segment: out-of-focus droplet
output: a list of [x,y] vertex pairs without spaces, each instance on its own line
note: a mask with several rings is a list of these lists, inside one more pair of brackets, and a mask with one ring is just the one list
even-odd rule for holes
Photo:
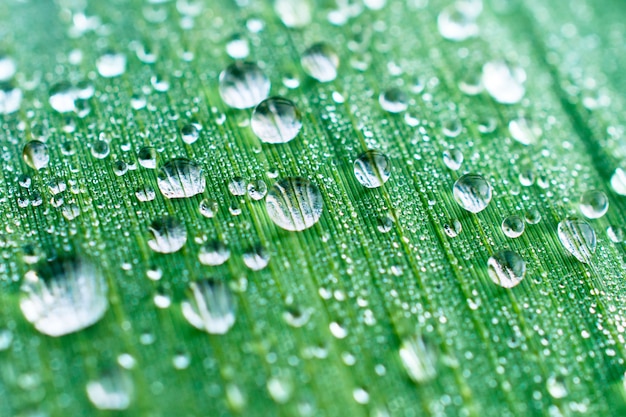
[[199,204],[199,211],[202,216],[209,218],[213,218],[216,214],[219,208],[218,203],[216,200],[205,198]]
[[446,166],[450,169],[455,171],[461,168],[464,158],[463,153],[459,150],[455,148],[451,149],[443,152],[443,161]]
[[526,73],[521,67],[513,67],[503,61],[490,61],[483,66],[482,75],[482,82],[486,90],[492,98],[498,102],[505,104],[514,104],[520,102],[525,94],[525,89]]
[[181,130],[181,136],[183,141],[187,144],[192,144],[196,142],[199,138],[200,134],[199,130],[195,124],[191,123],[184,126]]
[[610,183],[614,191],[622,196],[626,196],[626,170],[618,166],[615,170],[611,178]]
[[249,108],[255,106],[268,97],[271,85],[269,79],[259,67],[256,63],[239,61],[232,64],[220,73],[219,80],[219,93],[225,103],[232,108],[241,109]]
[[134,384],[129,374],[124,371],[116,369],[106,372],[97,379],[88,382],[86,388],[88,398],[95,407],[101,410],[125,410],[130,406],[134,393]]
[[149,230],[151,237],[147,242],[150,248],[156,252],[163,253],[172,253],[178,251],[185,245],[187,238],[187,229],[176,219],[169,216],[165,216],[157,219],[152,222],[149,228]]
[[23,149],[22,154],[24,160],[28,166],[36,170],[40,170],[47,167],[49,162],[49,156],[48,149],[46,144],[37,140],[33,140],[26,143]]
[[475,16],[465,13],[463,9],[454,4],[443,9],[439,14],[437,20],[437,26],[439,32],[443,38],[454,41],[462,41],[475,36],[479,33],[479,28],[476,22]]
[[569,218],[562,221],[558,224],[558,235],[559,239],[566,250],[582,263],[589,263],[596,249],[596,235],[594,230],[588,223],[583,220],[573,218]]
[[319,221],[323,210],[323,201],[321,193],[316,185],[307,179],[300,177],[289,177],[276,182],[271,188],[266,198],[265,204],[268,215],[275,224],[284,229],[291,231],[301,231],[310,228]]
[[509,131],[513,139],[524,145],[530,145],[536,143],[542,132],[541,128],[533,121],[522,117],[511,120],[508,125]]
[[262,199],[266,196],[267,192],[267,186],[265,182],[261,180],[254,180],[248,184],[247,191],[250,198],[257,201]]
[[23,95],[22,90],[16,87],[9,83],[0,83],[0,113],[5,115],[12,114],[16,112],[20,109],[22,101]]
[[609,207],[609,201],[607,196],[604,192],[597,190],[591,190],[586,192],[580,197],[579,208],[584,216],[590,219],[596,219],[605,215]]
[[54,110],[60,113],[74,112],[75,108],[76,93],[74,86],[68,82],[60,82],[51,86],[49,93],[49,103]]
[[426,383],[434,379],[437,375],[437,355],[434,347],[427,339],[420,335],[417,335],[403,339],[399,351],[399,355],[402,363],[410,379],[419,384]]
[[106,52],[97,59],[96,64],[97,70],[99,74],[103,77],[108,78],[117,77],[121,75],[125,72],[126,68],[126,57],[124,54],[113,52]]
[[205,265],[214,266],[221,265],[229,259],[230,255],[230,251],[226,245],[220,240],[215,240],[204,244],[199,248],[198,258],[200,262]]
[[253,246],[244,252],[242,258],[245,265],[251,270],[256,271],[264,269],[268,264],[270,260],[270,255],[268,251],[262,246]]
[[137,152],[137,158],[140,165],[145,168],[150,169],[155,169],[157,164],[157,153],[155,148],[151,146],[144,146]]
[[229,39],[226,44],[226,51],[229,56],[234,59],[243,59],[247,57],[250,52],[249,43],[247,39],[243,36],[239,34],[234,34]]
[[301,58],[301,63],[302,67],[307,74],[320,82],[329,82],[336,79],[339,65],[339,57],[332,47],[330,45],[323,43],[317,43],[308,48],[303,54]]
[[408,96],[401,88],[394,87],[384,91],[380,93],[379,98],[379,103],[384,110],[391,113],[400,113],[404,111],[408,108]]
[[199,329],[211,334],[226,334],[234,324],[236,319],[235,313],[236,309],[235,299],[229,287],[222,281],[211,279],[205,279],[200,281],[190,283],[189,288],[189,295],[187,299],[181,303],[182,312],[184,316],[190,324]]
[[274,0],[274,9],[278,16],[285,26],[292,28],[301,28],[309,24],[312,19],[312,6],[309,0]]
[[492,281],[498,285],[505,288],[512,288],[519,284],[525,276],[526,270],[526,263],[517,253],[509,250],[505,250],[493,254],[489,259],[487,264],[488,274]]
[[10,80],[16,74],[17,66],[14,59],[8,55],[0,54],[0,82],[5,82]]

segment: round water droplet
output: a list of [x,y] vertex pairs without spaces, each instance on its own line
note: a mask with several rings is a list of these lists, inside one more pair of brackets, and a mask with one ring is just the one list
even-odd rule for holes
[[339,65],[339,57],[332,47],[324,43],[317,43],[308,48],[303,54],[301,58],[301,63],[302,67],[307,74],[320,82],[329,82],[336,79]]
[[492,196],[492,190],[490,185],[485,178],[480,175],[474,174],[466,174],[459,178],[455,183],[453,187],[453,195],[458,204],[464,209],[473,213],[477,213],[485,209],[491,200]]
[[523,219],[518,216],[514,215],[505,218],[502,223],[501,228],[506,237],[512,238],[516,238],[522,235],[525,228],[525,224]]
[[511,135],[513,139],[520,143],[524,145],[530,145],[536,143],[542,132],[541,128],[535,123],[531,120],[526,118],[518,118],[510,121],[508,127]]
[[312,19],[312,7],[309,0],[274,0],[274,9],[278,16],[285,26],[292,28],[301,28],[309,24]]
[[128,408],[132,400],[134,393],[134,385],[132,380],[128,374],[119,370],[115,370],[106,373],[96,380],[89,381],[86,387],[87,395],[92,404],[97,408],[101,410],[124,410]]
[[595,232],[589,224],[583,220],[573,218],[569,218],[562,221],[558,224],[558,236],[560,241],[567,251],[583,263],[589,263],[596,249],[596,237]]
[[107,52],[98,58],[96,62],[97,72],[103,77],[107,78],[116,77],[121,75],[125,72],[126,68],[126,57],[124,54],[112,52]]
[[464,10],[456,5],[452,5],[443,9],[439,14],[437,20],[437,25],[439,33],[446,39],[454,41],[461,41],[477,35],[479,31],[479,28],[475,20],[475,16],[465,13]]
[[155,169],[157,164],[156,160],[157,156],[156,148],[149,146],[143,146],[139,151],[137,155],[138,161],[141,166],[148,169]]
[[8,115],[14,113],[18,111],[21,105],[23,95],[22,90],[8,83],[0,83],[0,114]]
[[136,198],[141,202],[146,202],[154,200],[156,198],[156,194],[154,190],[151,186],[147,185],[143,185],[136,189],[135,194]]
[[399,351],[399,355],[402,363],[408,375],[414,382],[419,384],[428,382],[434,379],[437,375],[437,353],[434,345],[427,339],[420,335],[417,335],[403,339]]
[[110,153],[110,149],[109,145],[106,141],[102,140],[96,140],[91,146],[91,152],[93,157],[97,159],[102,159],[106,158],[109,154]]
[[492,98],[498,102],[505,104],[511,104],[518,103],[523,97],[525,93],[525,88],[524,84],[526,80],[526,75],[523,69],[518,67],[512,67],[503,61],[492,61],[487,63],[483,66],[482,75],[482,82],[486,90]]
[[220,73],[219,80],[219,92],[223,100],[228,106],[239,109],[252,108],[268,97],[271,85],[269,80],[257,64],[250,62],[237,62],[232,64]]
[[68,82],[61,82],[52,86],[49,93],[49,103],[54,110],[60,113],[74,112],[75,106],[76,93],[74,87]]
[[250,269],[254,271],[260,270],[266,267],[270,260],[270,254],[264,247],[260,246],[254,246],[245,252],[242,257],[244,264]]
[[443,226],[444,231],[448,237],[453,238],[457,236],[462,230],[462,225],[458,219],[454,219],[449,222],[450,223],[445,223]]
[[488,272],[489,276],[494,283],[505,288],[512,288],[519,284],[525,276],[526,270],[526,263],[517,253],[509,250],[505,250],[496,253],[491,256],[488,261]]
[[408,97],[404,91],[399,88],[394,87],[384,91],[379,95],[379,103],[384,110],[393,113],[399,113],[405,111],[408,107]]
[[254,110],[251,117],[251,127],[256,136],[263,142],[273,144],[289,142],[297,136],[302,126],[301,115],[294,103],[287,99],[280,97],[271,97],[261,102]]
[[17,66],[13,58],[7,55],[0,54],[0,82],[4,82],[9,80],[16,74]]
[[200,135],[199,131],[195,124],[189,124],[184,126],[181,130],[181,136],[183,141],[187,144],[192,144],[198,140]]
[[234,59],[243,59],[247,57],[250,51],[249,46],[248,40],[240,34],[233,34],[226,44],[226,51],[229,56]]
[[187,230],[177,219],[168,216],[164,216],[153,221],[150,226],[149,230],[151,237],[147,242],[149,247],[156,252],[163,253],[173,253],[179,250],[185,245],[187,238]]
[[612,242],[616,243],[620,243],[626,241],[626,232],[625,228],[618,226],[609,226],[607,229],[607,235]]
[[542,217],[540,212],[535,208],[532,208],[527,211],[525,215],[525,219],[527,223],[532,225],[537,224],[541,221]]
[[443,152],[443,161],[446,166],[450,169],[455,171],[459,169],[463,162],[464,158],[463,154],[459,149],[453,148],[454,149],[447,150]]
[[21,290],[20,308],[26,319],[35,326],[38,331],[47,335],[56,337],[79,331],[94,324],[103,317],[108,308],[107,289],[106,279],[92,263],[85,259],[75,258],[58,258],[37,267],[37,268],[26,273]]
[[311,227],[319,221],[323,210],[323,201],[322,196],[317,186],[307,179],[299,177],[288,177],[277,182],[272,186],[265,200],[267,213],[272,221],[281,228],[291,231],[301,231]]
[[248,194],[253,200],[260,200],[264,198],[267,193],[267,186],[265,182],[261,180],[256,180],[249,183],[247,188]]
[[612,187],[615,192],[623,196],[626,196],[626,170],[619,167],[615,169],[610,181]]
[[356,159],[353,166],[354,175],[361,185],[367,188],[376,188],[382,186],[390,177],[391,173],[391,169],[388,157],[384,154],[376,150],[368,150]]
[[190,160],[183,158],[176,158],[169,161],[160,168],[157,177],[157,183],[161,192],[165,197],[170,199],[191,197],[204,192],[206,184],[206,181],[201,168]]
[[580,198],[579,207],[584,216],[590,219],[596,219],[605,215],[609,207],[609,202],[608,198],[604,192],[596,190],[591,190],[584,193]]
[[205,265],[214,266],[220,265],[227,261],[230,257],[230,251],[226,245],[222,242],[218,240],[214,241],[208,242],[201,246],[198,255],[199,262]]
[[35,170],[39,170],[47,167],[49,162],[49,156],[48,149],[46,144],[40,141],[36,140],[32,140],[25,144],[22,153],[23,158],[27,165]]
[[241,196],[246,194],[247,188],[246,184],[246,180],[242,177],[237,176],[237,177],[232,178],[228,184],[228,188],[230,193],[234,196]]
[[187,299],[181,303],[182,313],[185,318],[190,324],[198,329],[211,334],[226,334],[234,324],[236,319],[235,313],[236,309],[236,305],[235,300],[229,287],[222,281],[211,279],[205,279],[200,281],[190,283],[189,288],[189,294]]
[[209,218],[213,218],[216,214],[219,208],[218,203],[216,200],[204,198],[199,204],[199,209],[200,213],[205,217]]

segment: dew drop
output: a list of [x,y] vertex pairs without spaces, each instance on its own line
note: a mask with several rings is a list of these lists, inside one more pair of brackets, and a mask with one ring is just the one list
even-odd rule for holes
[[569,218],[562,221],[558,224],[558,236],[560,241],[567,251],[583,263],[589,263],[596,249],[596,235],[594,230],[588,223],[583,220],[573,218]]
[[501,225],[501,229],[506,236],[510,238],[516,238],[522,235],[525,228],[525,224],[523,219],[519,216],[513,215],[514,216],[509,216],[504,219]]
[[135,195],[137,199],[141,202],[146,202],[154,200],[156,198],[156,194],[154,190],[151,186],[147,185],[142,185],[135,190]]
[[75,102],[76,96],[74,87],[68,82],[61,82],[52,86],[49,93],[49,103],[54,110],[60,113],[74,112],[75,108]]
[[541,221],[542,217],[540,212],[535,208],[534,208],[527,210],[527,211],[525,215],[525,219],[527,223],[532,225],[537,224]]
[[541,128],[532,120],[522,117],[510,121],[508,127],[512,138],[524,145],[530,145],[536,143],[542,132]]
[[420,335],[416,335],[402,340],[399,354],[401,361],[410,379],[419,384],[428,382],[432,380],[436,377],[437,373],[436,362],[437,364],[437,355],[434,346],[426,339]]
[[580,210],[584,216],[590,219],[596,219],[605,215],[609,207],[609,202],[608,198],[604,192],[596,190],[591,190],[584,193],[580,198],[579,206]]
[[251,270],[256,271],[264,269],[268,264],[270,260],[270,254],[264,247],[260,246],[254,246],[244,252],[242,258],[245,265]]
[[391,169],[388,157],[380,151],[374,150],[368,150],[359,156],[354,162],[353,167],[354,175],[361,185],[367,188],[376,188],[382,186],[390,177],[391,173]]
[[477,35],[479,31],[479,28],[475,20],[475,16],[470,15],[464,12],[464,10],[456,5],[452,5],[443,9],[439,14],[437,20],[437,26],[439,32],[443,38],[454,41],[462,41]]
[[198,329],[211,334],[226,334],[234,324],[236,319],[235,313],[236,309],[236,303],[230,288],[222,281],[211,279],[206,279],[199,281],[190,283],[188,298],[181,303],[182,314],[190,324]]
[[159,170],[157,178],[157,184],[162,194],[167,198],[171,199],[192,197],[205,191],[206,181],[201,168],[193,162],[184,158],[175,158],[164,164]]
[[10,84],[6,83],[0,83],[0,114],[8,115],[17,112],[20,108],[23,96],[22,90]]
[[96,380],[92,380],[87,383],[86,389],[88,398],[95,407],[101,410],[124,410],[128,408],[132,400],[134,393],[134,385],[132,379],[125,371],[115,370],[105,373]]
[[453,148],[454,149],[447,150],[443,152],[443,161],[446,166],[450,169],[454,171],[459,170],[464,160],[463,154],[459,149]]
[[262,101],[268,97],[271,85],[270,81],[256,63],[239,61],[232,64],[220,73],[219,80],[219,93],[225,103],[232,108],[240,109],[244,109],[256,106]]
[[240,34],[235,34],[230,38],[226,44],[226,51],[229,56],[234,59],[242,59],[246,58],[249,54],[250,50],[248,40]]
[[254,180],[248,184],[247,191],[250,198],[257,201],[262,199],[266,196],[267,192],[267,186],[265,182],[261,180]]
[[548,392],[553,398],[560,399],[566,397],[568,393],[563,377],[559,376],[552,375],[547,379],[546,384]]
[[265,204],[268,215],[273,222],[281,228],[291,231],[301,231],[310,228],[319,221],[323,210],[323,201],[321,193],[316,185],[307,179],[300,177],[288,177],[273,184],[266,198]]
[[309,24],[312,19],[312,7],[309,0],[274,0],[274,9],[278,16],[285,26],[292,28],[301,28]]
[[477,174],[465,174],[456,181],[453,187],[453,194],[456,201],[462,208],[473,213],[477,213],[485,209],[491,201],[492,195],[492,190],[490,185],[485,178]]
[[408,108],[408,97],[406,93],[399,88],[395,87],[386,90],[380,93],[379,98],[379,103],[384,110],[391,113],[400,113],[404,111]]
[[169,216],[164,216],[153,221],[150,226],[149,230],[151,237],[147,242],[150,248],[156,252],[163,253],[172,253],[178,251],[185,245],[187,238],[187,229],[176,219]]
[[525,93],[525,88],[524,84],[526,80],[526,75],[524,70],[519,67],[512,67],[503,61],[492,61],[487,63],[483,66],[482,73],[482,82],[486,90],[492,98],[498,102],[505,104],[514,104],[520,102]]
[[251,117],[251,127],[256,136],[263,142],[272,144],[287,143],[296,137],[300,131],[302,126],[302,122],[300,113],[293,102],[287,99],[280,97],[271,97],[261,102],[254,110]]
[[189,124],[184,126],[181,130],[181,136],[184,143],[188,144],[192,144],[198,140],[200,135],[198,129],[195,124]]
[[40,170],[47,167],[49,162],[49,156],[48,149],[46,144],[40,141],[36,140],[32,140],[25,144],[22,153],[23,158],[27,165],[32,168],[36,170]]
[[96,140],[91,146],[91,153],[94,158],[98,159],[102,159],[106,158],[109,154],[110,152],[110,148],[108,143],[104,140]]
[[330,45],[323,43],[317,43],[308,48],[303,54],[301,58],[301,63],[302,67],[307,74],[320,82],[329,82],[336,79],[339,65],[339,57],[332,47]]
[[626,196],[626,170],[619,167],[615,169],[610,181],[612,187],[615,192],[623,196]]
[[607,229],[607,235],[612,242],[615,243],[620,243],[626,241],[626,231],[623,227],[615,226],[609,226]]
[[284,377],[273,376],[267,380],[267,389],[270,396],[276,403],[283,404],[287,402],[291,397],[293,390],[293,385],[288,378]]
[[450,223],[446,223],[442,226],[444,231],[448,237],[453,238],[457,236],[462,230],[462,225],[458,219],[454,219],[449,222]]
[[495,284],[505,288],[512,288],[519,284],[525,276],[526,270],[526,263],[517,253],[509,250],[505,250],[493,254],[489,259],[487,265],[488,275]]
[[221,265],[229,259],[230,255],[230,251],[226,245],[222,241],[217,240],[206,243],[199,248],[198,258],[201,263],[205,265],[214,266]]
[[246,180],[242,177],[237,176],[237,177],[232,178],[228,184],[228,189],[230,193],[234,196],[242,196],[246,194],[247,188],[246,184]]
[[219,208],[218,203],[216,200],[205,198],[199,204],[199,210],[200,214],[207,218],[213,218],[216,214]]
[[108,78],[117,77],[121,75],[125,72],[126,68],[126,57],[124,54],[112,52],[107,52],[98,58],[96,62],[97,72],[103,77]]
[[155,169],[157,164],[156,160],[157,158],[157,153],[155,148],[150,146],[144,146],[138,151],[137,156],[138,161],[141,166],[147,169]]
[[17,66],[13,58],[7,55],[0,54],[0,82],[4,82],[9,80],[16,74]]

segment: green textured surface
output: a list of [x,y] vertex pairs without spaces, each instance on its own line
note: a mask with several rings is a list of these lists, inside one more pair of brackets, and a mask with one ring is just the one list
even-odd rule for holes
[[[488,1],[479,19],[480,37],[459,43],[444,40],[437,31],[436,16],[449,1],[390,1],[381,11],[364,10],[341,27],[327,22],[333,1],[319,1],[313,23],[300,30],[286,29],[268,2],[198,1],[205,4],[190,29],[183,29],[176,2],[91,1],[85,12],[102,20],[99,30],[70,37],[72,15],[81,10],[80,1],[7,0],[0,3],[0,45],[18,64],[17,84],[25,90],[20,112],[0,118],[1,169],[0,186],[1,242],[0,329],[10,329],[14,342],[0,354],[0,416],[42,415],[253,416],[361,416],[419,416],[624,415],[625,247],[606,238],[608,225],[625,225],[626,199],[610,190],[609,176],[626,157],[624,126],[626,4],[619,1]],[[97,260],[108,277],[111,307],[100,323],[77,333],[54,339],[36,332],[19,311],[19,282],[29,267],[22,260],[26,244],[47,256],[75,250]],[[272,94],[292,99],[303,114],[304,125],[298,139],[284,145],[262,145],[244,122],[251,112],[228,110],[217,93],[217,74],[233,60],[224,52],[226,39],[239,32],[250,40],[250,59],[262,63],[272,82]],[[322,190],[325,206],[320,223],[301,233],[282,231],[268,219],[263,202],[231,196],[226,185],[234,176],[274,183],[268,173],[309,178]],[[237,324],[225,335],[208,335],[189,326],[179,310],[189,281],[218,276],[237,288]],[[114,160],[136,162],[136,152],[143,144],[157,147],[159,163],[183,155],[202,165],[208,178],[204,196],[166,201],[156,187],[156,172],[139,167],[118,178],[112,170]],[[567,254],[556,237],[556,224],[567,216],[577,214],[579,194],[593,188],[605,191],[611,200],[607,216],[590,222],[598,234],[598,249],[591,264],[583,265]],[[495,103],[486,93],[472,97],[460,93],[457,84],[489,60],[505,58],[524,67],[528,77],[524,101],[510,106]],[[135,400],[126,412],[98,412],[86,397],[84,385],[126,352],[138,362],[130,372],[135,388]],[[410,381],[397,353],[403,337],[423,332],[437,349],[437,378],[421,385]],[[57,81],[91,79],[96,89],[88,117],[58,115],[48,104],[48,89]],[[452,200],[452,183],[464,172],[482,173],[494,187],[494,200],[477,216],[464,211]],[[338,79],[323,85],[303,75],[298,56],[317,40],[330,43],[342,58]],[[190,237],[181,252],[156,255],[147,245],[147,228],[153,219],[167,213],[183,221]],[[486,275],[487,258],[500,249],[514,249],[528,262],[526,280],[510,291],[495,286]],[[382,189],[363,189],[352,173],[352,161],[367,148],[378,148],[390,157],[394,172]],[[45,127],[51,159],[49,168],[35,173],[22,161],[21,150],[36,125]],[[418,126],[381,110],[377,95],[390,86],[402,86],[412,98],[406,114],[420,121]],[[540,142],[526,147],[510,139],[507,121],[521,114],[531,117],[544,129]],[[502,218],[537,207],[544,219],[516,239],[506,238],[500,229]],[[121,78],[105,79],[96,75],[95,60],[108,48],[127,54],[129,67]],[[76,202],[83,213],[70,222],[51,204],[47,183],[56,177],[67,182],[66,203]],[[225,240],[233,255],[219,267],[202,266],[196,258],[201,241]],[[242,264],[241,253],[260,243],[272,253],[268,268],[253,273]],[[265,386],[272,376],[291,382],[293,393],[285,404],[274,403]],[[290,306],[313,311],[303,328],[291,328],[282,317]],[[466,155],[460,171],[449,171],[442,162],[441,153],[453,145]],[[200,141],[188,146],[180,139],[180,129],[192,120],[203,124]],[[103,161],[91,157],[90,145],[103,132],[110,141],[111,155]],[[141,64],[133,51],[132,40],[158,51],[156,64]],[[215,219],[201,217],[197,205],[203,197],[216,198],[220,207]],[[42,206],[19,208],[16,200],[38,190],[45,196]],[[139,203],[133,192],[143,183],[158,190],[155,201]],[[548,186],[521,187],[517,175],[529,169]],[[458,138],[446,138],[441,127],[457,116],[464,126]],[[225,392],[236,385],[247,402],[238,410],[229,405]],[[550,377],[562,379],[568,395],[555,399],[548,391]],[[464,228],[456,238],[447,237],[442,226],[458,218]],[[389,233],[378,232],[378,220],[391,213],[398,219]],[[188,369],[175,370],[171,359],[180,352],[192,359]],[[494,133],[480,134],[479,123],[490,116],[499,124]],[[169,309],[157,309],[152,298],[160,292],[173,298]],[[148,107],[134,111],[129,103],[133,94],[146,94]],[[152,90],[151,77],[167,78],[171,88],[163,93]],[[300,77],[301,87],[289,91],[281,83],[287,73]],[[344,339],[333,338],[328,326],[336,321],[349,331]],[[24,172],[33,175],[30,191],[19,187],[17,177]],[[258,34],[246,30],[246,22],[255,17],[265,24]],[[352,392],[360,387],[369,393],[369,403],[357,404]],[[605,104],[589,111],[582,99],[602,96]],[[149,281],[145,272],[155,266],[164,270],[160,282]],[[415,76],[427,83],[423,94],[409,92]],[[68,53],[75,49],[83,51],[82,64],[68,64]],[[71,143],[77,152],[69,157],[60,152],[62,143]],[[370,63],[364,72],[352,67],[357,59]],[[139,343],[145,332],[154,335],[154,344]],[[68,122],[77,124],[73,134],[62,130]],[[242,209],[237,217],[228,212],[233,205]],[[185,50],[194,54],[190,62],[181,58]]]

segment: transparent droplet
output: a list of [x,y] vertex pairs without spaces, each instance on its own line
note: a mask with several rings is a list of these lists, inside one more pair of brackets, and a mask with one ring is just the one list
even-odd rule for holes
[[384,110],[391,113],[399,113],[405,111],[408,107],[408,96],[402,89],[394,87],[386,90],[380,93],[379,98],[379,103]]
[[302,122],[300,113],[293,102],[287,99],[280,97],[271,97],[261,102],[254,110],[251,117],[251,127],[256,136],[263,142],[273,144],[289,142],[297,136],[302,126]]
[[268,215],[275,224],[284,229],[291,231],[301,231],[311,227],[319,221],[323,210],[323,201],[321,193],[316,185],[307,179],[300,177],[289,177],[276,182],[271,188],[266,198],[265,204]]
[[428,382],[434,379],[437,375],[437,354],[434,346],[426,339],[420,334],[403,339],[399,351],[399,355],[402,363],[410,379],[419,384]]
[[493,254],[489,259],[487,264],[488,274],[492,281],[498,285],[507,288],[512,288],[519,284],[525,276],[526,270],[526,263],[517,253],[509,250],[505,250]]
[[264,269],[268,264],[270,260],[270,254],[264,247],[260,246],[254,246],[244,252],[242,258],[245,265],[251,270],[256,271]]
[[615,169],[610,181],[612,187],[615,192],[623,196],[626,196],[626,170],[619,167]]
[[612,242],[617,243],[625,242],[626,240],[626,231],[623,227],[615,226],[609,226],[607,229],[607,235]]
[[121,75],[125,72],[126,68],[126,57],[124,54],[112,52],[107,52],[98,58],[96,62],[97,72],[103,77],[107,78],[116,77]]
[[339,57],[332,47],[330,45],[323,43],[317,43],[308,48],[303,54],[301,58],[301,63],[302,67],[307,74],[320,82],[329,82],[336,79],[339,65]]
[[141,202],[146,202],[154,200],[156,198],[156,194],[154,190],[151,186],[147,185],[143,185],[136,189],[135,194],[136,198]]
[[0,83],[0,113],[5,115],[12,114],[16,112],[20,109],[23,96],[22,90],[8,83]]
[[492,195],[492,190],[490,185],[485,178],[477,174],[466,174],[459,178],[455,183],[453,187],[453,194],[456,201],[462,208],[473,213],[477,213],[485,209],[491,201]]
[[187,144],[192,144],[198,140],[200,135],[199,131],[195,124],[186,124],[181,130],[181,136],[183,141]]
[[262,71],[257,64],[250,62],[235,62],[220,73],[219,80],[219,92],[224,102],[230,107],[240,109],[250,108],[255,106],[268,97],[271,85],[269,79]]
[[475,20],[475,16],[469,15],[461,8],[460,8],[455,5],[451,5],[443,9],[439,14],[437,20],[437,25],[439,33],[446,39],[454,41],[462,41],[477,35],[479,31],[479,28]]
[[292,28],[301,28],[309,24],[312,19],[312,6],[309,0],[274,0],[274,9],[278,16],[285,26]]
[[518,103],[523,97],[525,93],[525,88],[524,84],[526,80],[526,75],[524,70],[519,67],[512,67],[503,61],[492,61],[487,63],[483,66],[482,75],[482,82],[486,90],[492,98],[498,102],[505,104],[511,104]]
[[49,156],[48,149],[46,144],[40,141],[36,140],[32,140],[25,144],[22,153],[23,158],[27,165],[35,170],[39,170],[47,167],[49,162]]
[[228,188],[230,193],[234,196],[240,196],[245,195],[247,190],[246,179],[238,176],[231,179],[228,184]]
[[123,176],[128,170],[128,166],[124,161],[120,160],[116,160],[113,164],[113,170],[116,176]]
[[522,117],[510,121],[508,127],[512,138],[524,145],[530,145],[536,143],[542,132],[541,128],[532,120]]
[[226,245],[222,241],[217,240],[208,242],[201,246],[199,250],[198,256],[199,262],[205,265],[214,266],[221,265],[229,259],[230,255],[230,251]]
[[393,220],[390,216],[386,216],[379,218],[377,221],[377,228],[380,233],[388,233],[392,229],[394,221]]
[[97,159],[103,159],[107,157],[108,156],[110,152],[110,148],[108,143],[104,140],[96,140],[91,146],[91,152],[93,157]]
[[176,219],[169,216],[164,216],[153,221],[150,226],[149,230],[151,237],[147,242],[150,248],[156,252],[163,253],[172,253],[178,251],[185,245],[187,238],[187,229]]
[[116,370],[112,370],[102,375],[96,380],[92,380],[87,383],[86,389],[88,397],[92,404],[97,408],[101,410],[125,410],[130,406],[134,393],[134,385],[132,380],[126,371]]
[[164,164],[159,170],[157,178],[157,183],[161,192],[165,197],[170,199],[191,197],[204,192],[206,184],[206,181],[201,168],[193,162],[184,158],[175,158]]
[[267,389],[270,396],[274,401],[280,404],[286,403],[291,397],[293,390],[293,385],[290,379],[284,377],[272,376],[267,381]]
[[609,207],[609,201],[607,196],[604,192],[596,190],[591,190],[584,193],[580,198],[579,206],[580,210],[584,216],[590,219],[596,219],[605,215]]
[[58,258],[40,265],[26,273],[21,290],[20,308],[26,319],[40,332],[50,336],[56,337],[79,331],[96,323],[103,317],[108,308],[107,289],[107,283],[100,271],[89,260],[72,257],[73,258]]
[[188,298],[181,303],[182,313],[185,318],[190,324],[198,329],[211,334],[226,334],[234,324],[236,319],[235,313],[236,309],[235,299],[229,287],[222,281],[211,279],[205,279],[200,281],[190,283]]
[[454,219],[449,222],[450,223],[445,223],[443,226],[444,231],[448,237],[453,238],[457,236],[462,230],[462,225],[458,219]]
[[62,215],[68,220],[70,221],[74,219],[79,216],[81,212],[80,207],[75,204],[67,204],[62,207],[61,210]]
[[137,158],[140,165],[145,168],[150,169],[155,169],[157,164],[156,160],[157,158],[157,153],[155,148],[150,146],[143,146],[137,154]]
[[199,212],[205,217],[209,218],[213,218],[216,214],[219,208],[218,203],[216,200],[204,198],[199,204]]
[[250,198],[257,201],[262,199],[266,196],[267,192],[267,186],[265,182],[261,180],[254,180],[248,184],[247,191]]
[[4,351],[8,349],[9,349],[13,341],[13,334],[11,330],[5,329],[0,329],[0,351]]
[[553,398],[560,399],[566,397],[568,393],[567,388],[565,384],[564,378],[560,376],[551,375],[546,381],[546,385],[548,392]]
[[354,163],[353,166],[354,175],[361,185],[367,188],[376,188],[382,186],[390,177],[391,173],[391,169],[388,157],[384,154],[376,150],[368,150],[357,158]]
[[525,228],[525,224],[523,219],[518,216],[514,215],[505,218],[502,223],[501,228],[506,237],[512,238],[516,238],[522,235]]
[[558,236],[560,241],[567,251],[583,263],[589,263],[596,249],[596,237],[595,232],[589,224],[583,220],[573,218],[569,218],[562,221],[558,224]]
[[455,148],[451,149],[443,152],[443,161],[446,166],[450,169],[455,171],[459,169],[463,163],[464,159],[463,153],[459,150]]
[[226,51],[229,56],[234,59],[243,59],[247,57],[250,51],[249,44],[248,40],[240,34],[235,34],[230,38],[226,44]]
[[8,55],[0,54],[0,82],[4,82],[10,80],[16,74],[17,66],[14,59]]
[[74,87],[68,82],[61,82],[52,86],[49,93],[49,102],[52,108],[60,113],[74,112],[75,108],[75,103],[76,95]]
[[528,224],[537,224],[541,221],[542,217],[540,212],[537,209],[533,208],[527,211],[525,215],[525,219]]

